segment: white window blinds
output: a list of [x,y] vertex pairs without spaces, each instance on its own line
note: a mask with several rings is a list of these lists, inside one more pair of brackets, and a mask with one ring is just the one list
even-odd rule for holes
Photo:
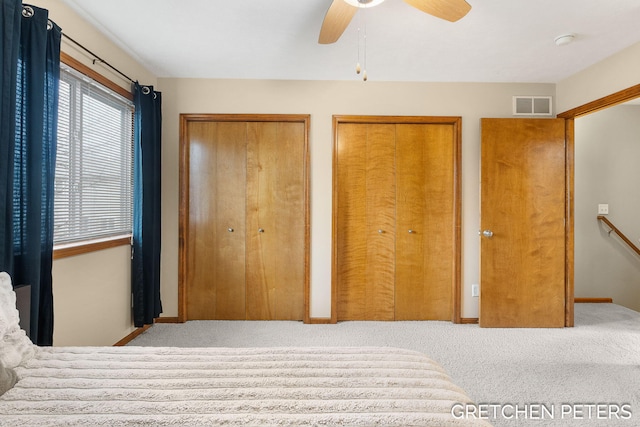
[[56,245],[130,234],[132,221],[133,123],[134,106],[132,102],[66,65],[61,63],[59,99],[58,138],[55,180],[54,219],[54,241]]

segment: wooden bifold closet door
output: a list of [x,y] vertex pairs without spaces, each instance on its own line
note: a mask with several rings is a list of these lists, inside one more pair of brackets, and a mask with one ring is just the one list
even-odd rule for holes
[[341,117],[334,117],[335,142],[334,159],[334,264],[335,320],[454,320],[459,317],[460,255],[459,166],[460,118],[406,117]]
[[303,320],[307,317],[305,297],[308,285],[308,254],[307,139],[308,116],[253,116],[183,115],[183,175],[181,206],[181,306],[184,320],[206,319],[233,320]]

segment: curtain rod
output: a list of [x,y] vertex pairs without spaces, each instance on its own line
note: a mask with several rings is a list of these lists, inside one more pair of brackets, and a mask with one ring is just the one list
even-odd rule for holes
[[104,60],[87,48],[63,32],[62,35],[67,39],[88,53],[94,57],[93,62],[94,66],[96,62],[101,63],[108,67],[123,77],[130,82],[134,84],[134,81],[122,72]]

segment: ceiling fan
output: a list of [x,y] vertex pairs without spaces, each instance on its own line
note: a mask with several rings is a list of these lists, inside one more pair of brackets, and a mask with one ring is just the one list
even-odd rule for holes
[[[366,7],[370,7],[380,3],[385,0],[333,0],[326,14],[323,22],[318,40],[320,44],[328,44],[336,42],[342,34],[359,8]],[[466,15],[472,7],[464,0],[404,0],[405,2],[421,11],[442,19],[453,22],[457,21]]]

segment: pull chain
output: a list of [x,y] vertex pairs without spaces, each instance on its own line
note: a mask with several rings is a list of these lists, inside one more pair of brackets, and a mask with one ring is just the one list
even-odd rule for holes
[[357,40],[357,59],[356,70],[356,74],[360,74],[361,70],[360,61],[360,42],[361,22],[361,15],[362,14],[358,13],[358,19]]
[[[364,54],[363,52],[364,60],[363,77],[363,81],[367,81],[367,28],[366,15],[364,18]],[[363,13],[365,13],[365,10],[363,10]]]
[[[367,73],[366,69],[367,63],[367,30],[366,15],[362,17],[360,16],[366,13],[367,6],[363,6],[358,12],[357,48],[357,53],[356,74],[361,74],[362,71],[363,81],[367,81]],[[363,34],[362,38],[363,50],[363,66],[361,67],[360,59],[361,57],[361,31]],[[357,0],[361,3],[366,4],[372,0],[366,1]]]

